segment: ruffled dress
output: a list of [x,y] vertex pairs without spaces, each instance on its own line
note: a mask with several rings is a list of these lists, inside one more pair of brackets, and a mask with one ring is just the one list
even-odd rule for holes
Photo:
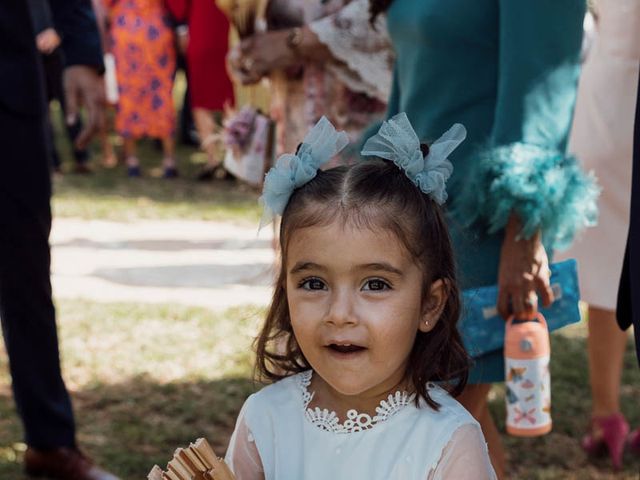
[[327,480],[437,480],[441,479],[472,480],[496,479],[479,425],[461,405],[440,387],[429,385],[429,395],[442,406],[437,412],[425,404],[416,408],[413,395],[398,391],[381,402],[374,417],[351,410],[343,423],[333,412],[317,408],[308,408],[314,394],[308,390],[311,381],[312,371],[306,371],[275,383],[250,396],[241,411],[225,458],[238,480]]
[[[421,140],[431,142],[455,123],[462,123],[468,130],[467,140],[449,157],[455,167],[448,185],[448,221],[458,264],[461,286],[465,289],[496,284],[503,233],[511,212],[516,212],[524,222],[523,234],[528,237],[540,228],[547,251],[568,246],[577,230],[595,221],[597,189],[592,179],[585,175],[574,158],[566,154],[566,144],[575,101],[585,4],[584,0],[522,2],[510,0],[394,0],[387,13],[388,28],[396,54],[393,85],[386,116],[405,111]],[[471,383],[489,383],[504,380],[503,351],[499,350],[478,358],[471,374]]]

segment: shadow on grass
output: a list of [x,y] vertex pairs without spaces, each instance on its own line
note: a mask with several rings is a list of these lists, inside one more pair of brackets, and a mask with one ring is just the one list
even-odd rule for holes
[[[210,440],[218,454],[224,454],[238,412],[247,396],[259,387],[243,375],[214,380],[186,380],[162,383],[143,373],[121,383],[97,383],[72,393],[79,431],[79,443],[101,464],[119,474],[124,480],[143,479],[154,464],[165,465],[175,449],[203,436]],[[637,479],[640,466],[640,459],[625,456],[625,470],[613,476],[607,459],[590,462],[580,448],[580,439],[588,424],[590,411],[590,398],[584,325],[578,325],[553,335],[551,372],[554,428],[550,435],[531,439],[502,436],[507,448],[512,479],[532,480]],[[15,445],[21,434],[10,393],[5,387],[0,393],[0,477],[4,480],[22,480],[20,465],[21,445]],[[626,354],[621,401],[623,410],[633,427],[640,427],[640,412],[637,400],[640,395],[640,374],[633,350],[629,348]],[[500,430],[504,433],[504,387],[497,386],[490,406]]]
[[[144,375],[124,383],[112,385],[98,384],[89,389],[72,392],[76,420],[79,427],[78,437],[80,445],[100,464],[125,480],[144,479],[154,463],[165,467],[176,448],[187,445],[199,437],[207,437],[218,455],[224,454],[240,408],[247,396],[258,388],[251,380],[240,378],[229,378],[213,381],[178,382],[160,385]],[[16,443],[21,437],[20,426],[16,416],[11,396],[5,392],[0,397],[0,476],[3,480],[23,480],[20,463],[24,446]]]

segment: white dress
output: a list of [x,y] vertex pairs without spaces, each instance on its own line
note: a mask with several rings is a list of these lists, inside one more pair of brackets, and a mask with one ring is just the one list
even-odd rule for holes
[[430,479],[483,480],[496,478],[489,459],[486,444],[479,425],[461,405],[440,387],[429,384],[429,395],[442,406],[438,412],[425,405],[418,409],[413,402],[413,396],[400,391],[381,403],[373,420],[369,415],[350,411],[348,420],[341,424],[333,411],[307,408],[313,396],[307,389],[310,384],[312,372],[308,371],[287,378],[268,386],[248,398],[241,411],[225,458],[238,480],[423,480]]
[[575,257],[578,261],[579,276],[582,298],[592,306],[615,311],[617,294],[629,223],[634,121],[640,59],[640,0],[598,0],[596,6],[598,19],[596,23],[595,37],[582,69],[569,148],[583,164],[586,170],[594,170],[602,190],[599,202],[599,217],[597,226],[586,230],[569,251],[562,253],[561,258]]

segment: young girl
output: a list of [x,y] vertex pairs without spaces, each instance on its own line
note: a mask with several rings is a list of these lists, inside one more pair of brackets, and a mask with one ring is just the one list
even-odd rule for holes
[[257,342],[257,369],[262,378],[275,382],[248,398],[240,414],[225,458],[239,480],[256,479],[298,480],[329,479],[370,480],[495,479],[480,426],[454,398],[465,387],[469,362],[456,327],[460,306],[451,246],[440,205],[446,198],[444,183],[453,169],[447,157],[467,134],[461,125],[456,125],[429,148],[420,144],[404,113],[384,123],[379,133],[367,142],[362,155],[381,156],[350,166],[321,171],[317,169],[347,144],[344,132],[338,133],[324,117],[311,131],[294,155],[283,155],[266,177],[263,198],[268,214],[282,214],[280,237],[282,264],[270,310]]

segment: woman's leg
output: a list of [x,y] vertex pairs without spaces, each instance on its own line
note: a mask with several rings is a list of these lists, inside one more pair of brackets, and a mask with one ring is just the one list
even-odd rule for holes
[[169,136],[161,138],[163,154],[164,155],[163,162],[163,167],[166,169],[175,169],[176,165],[175,152],[175,142],[172,136]]
[[102,165],[107,168],[112,168],[117,166],[118,161],[116,156],[114,150],[113,146],[109,138],[106,122],[104,126],[99,133],[100,141],[102,148]]
[[463,392],[457,399],[471,414],[480,424],[484,435],[487,442],[490,458],[498,479],[505,479],[506,465],[505,453],[499,433],[488,408],[488,394],[491,388],[491,384],[468,384]]
[[215,168],[220,165],[221,161],[218,150],[218,141],[216,137],[216,133],[219,128],[214,118],[213,112],[205,109],[196,107],[192,110],[194,121],[201,143],[201,147],[207,154],[207,167],[211,168]]
[[588,324],[589,333],[588,340],[589,368],[590,382],[592,394],[592,417],[605,417],[620,412],[619,397],[624,353],[628,335],[618,327],[614,311],[591,307],[590,306]]
[[139,167],[139,160],[136,154],[136,139],[132,137],[125,137],[123,140],[123,149],[126,163],[127,167]]

